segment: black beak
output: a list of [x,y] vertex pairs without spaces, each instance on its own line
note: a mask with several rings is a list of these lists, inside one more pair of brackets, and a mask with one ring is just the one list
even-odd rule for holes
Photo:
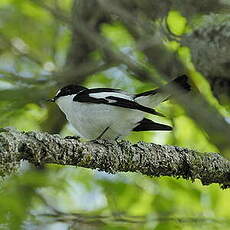
[[50,102],[55,102],[55,98],[51,98],[53,99],[48,99],[45,101]]

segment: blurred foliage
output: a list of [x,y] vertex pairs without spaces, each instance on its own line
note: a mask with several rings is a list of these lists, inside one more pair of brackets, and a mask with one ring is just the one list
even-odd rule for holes
[[[229,191],[220,190],[219,186],[213,185],[206,187],[195,181],[194,183],[180,179],[166,178],[152,178],[136,174],[124,173],[126,174],[109,175],[101,172],[78,168],[49,165],[43,170],[37,170],[23,163],[21,172],[17,175],[2,179],[0,190],[0,229],[105,229],[112,230],[141,229],[145,230],[182,229],[190,230],[201,229],[229,229],[230,215],[229,201],[230,197]],[[69,25],[53,17],[40,3],[45,3],[54,7],[65,15],[70,15],[72,0],[49,0],[45,1],[25,0],[0,0],[0,120],[1,126],[14,126],[21,130],[41,130],[41,123],[49,118],[45,101],[55,90],[55,74],[62,69],[65,63],[67,51],[71,41],[71,33]],[[168,117],[160,121],[171,124],[175,127],[171,133],[157,132],[133,133],[128,139],[134,142],[141,140],[155,143],[177,145],[204,151],[218,151],[216,147],[210,143],[206,134],[187,116],[182,108],[172,101],[164,103],[157,108]],[[133,78],[126,68],[121,65],[96,74],[86,80],[85,85],[91,87],[110,87],[121,88],[132,93],[151,89],[153,86]],[[144,56],[136,51],[132,37],[120,22],[102,25],[102,33],[114,43],[120,50],[134,59],[143,60]],[[208,83],[196,72],[191,60],[189,50],[185,47],[180,47],[179,43],[165,41],[165,46],[178,53],[189,71],[194,82],[200,82],[196,86],[202,88],[202,92],[205,96],[222,114],[227,115],[225,108],[219,105],[211,93]],[[167,17],[168,26],[173,34],[180,35],[187,30],[186,20],[178,11],[171,11]],[[62,131],[62,135],[75,134],[67,125]]]

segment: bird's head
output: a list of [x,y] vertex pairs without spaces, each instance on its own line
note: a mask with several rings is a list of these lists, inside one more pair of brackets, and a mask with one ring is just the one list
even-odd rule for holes
[[55,102],[59,99],[70,96],[75,95],[83,90],[87,89],[86,88],[82,86],[76,85],[68,85],[58,90],[54,98],[47,100],[50,102]]

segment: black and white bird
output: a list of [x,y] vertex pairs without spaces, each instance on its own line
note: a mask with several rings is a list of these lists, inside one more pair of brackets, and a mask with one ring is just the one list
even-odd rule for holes
[[107,139],[115,139],[126,136],[132,131],[168,130],[172,130],[172,127],[162,124],[157,123],[144,117],[148,114],[151,114],[159,116],[163,116],[152,108],[168,99],[171,95],[165,91],[165,87],[176,85],[186,91],[190,91],[190,86],[188,83],[188,79],[186,75],[182,75],[161,88],[138,94],[130,94],[119,89],[105,88],[95,88],[89,89],[85,87],[77,85],[69,85],[62,88],[58,91],[56,95],[51,101],[55,102],[65,114],[67,119],[73,126],[76,130],[78,136],[93,140],[100,138]]

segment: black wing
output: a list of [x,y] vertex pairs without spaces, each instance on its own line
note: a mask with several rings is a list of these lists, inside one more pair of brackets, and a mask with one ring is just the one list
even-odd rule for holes
[[[117,90],[105,88],[99,88],[97,89],[88,89],[81,92],[76,95],[73,99],[73,101],[75,101],[85,103],[104,104],[126,108],[137,110],[156,115],[160,116],[164,116],[153,109],[148,107],[143,106],[132,100],[122,98],[122,95],[121,90]],[[90,94],[101,93],[105,92],[111,92],[111,96],[110,96],[99,98],[91,96],[90,95]],[[113,96],[113,92],[118,93],[120,93],[121,97],[117,96]]]
[[172,130],[172,127],[171,127],[167,125],[157,123],[149,119],[145,118],[139,122],[138,121],[138,125],[132,130],[135,131],[146,131],[157,130],[168,131]]
[[120,89],[108,88],[93,88],[91,89],[87,89],[86,93],[90,94],[93,93],[100,93],[109,92],[122,93],[126,93]]

